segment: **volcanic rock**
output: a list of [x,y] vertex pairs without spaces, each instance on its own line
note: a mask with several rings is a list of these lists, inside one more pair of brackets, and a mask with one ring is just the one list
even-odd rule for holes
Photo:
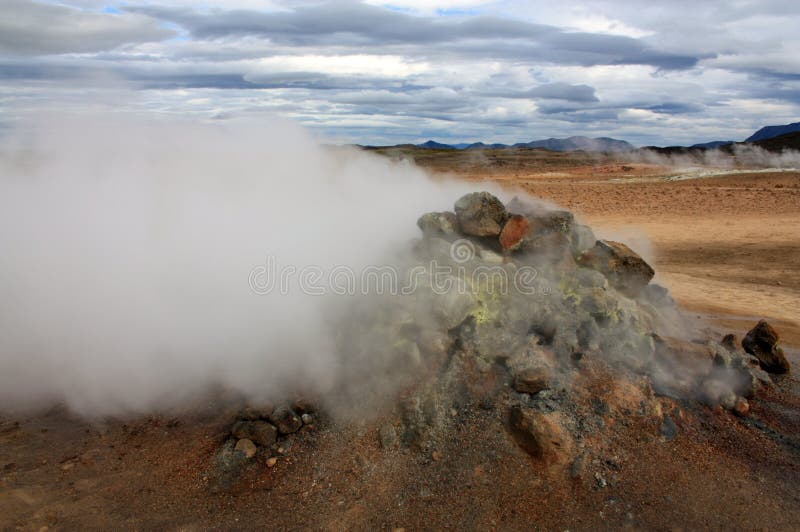
[[499,236],[508,216],[505,207],[499,199],[487,192],[476,192],[465,195],[455,203],[455,212],[462,232],[467,235],[481,237]]
[[381,447],[385,449],[389,449],[397,446],[399,440],[395,428],[391,424],[387,424],[380,427],[378,432],[379,440]]
[[243,409],[238,413],[237,418],[243,420],[248,420],[253,421],[261,419],[268,419],[274,408],[273,404],[265,403],[258,406],[249,406]]
[[735,334],[730,333],[725,335],[719,343],[728,350],[732,352],[738,350],[740,344],[739,343],[737,338]]
[[572,443],[569,434],[560,426],[558,413],[544,414],[533,409],[520,406],[513,406],[510,411],[509,422],[512,434],[520,447],[532,456],[547,463],[562,463],[568,461]]
[[590,227],[580,224],[573,224],[570,239],[572,252],[577,256],[590,249],[596,244],[597,239]]
[[437,233],[447,235],[458,234],[458,220],[455,214],[451,212],[446,211],[444,212],[432,212],[422,215],[417,222],[418,227],[425,233]]
[[659,429],[661,435],[664,439],[664,441],[668,442],[675,438],[678,432],[678,427],[670,416],[665,415]]
[[537,221],[546,228],[563,234],[568,235],[572,232],[574,221],[574,217],[572,213],[568,211],[549,211],[537,217]]
[[247,459],[251,458],[256,455],[257,449],[252,440],[247,439],[239,439],[235,446],[235,450],[243,453]]
[[261,420],[251,421],[242,420],[236,422],[231,429],[232,436],[238,439],[247,439],[261,446],[269,446],[275,443],[277,436],[277,431],[276,427],[269,423]]
[[742,346],[746,352],[751,354],[757,357],[763,369],[771,373],[787,373],[790,369],[790,365],[781,347],[777,345],[779,341],[779,334],[765,320],[761,320],[754,328],[749,331],[742,341]]
[[531,228],[530,223],[526,217],[521,215],[512,215],[505,224],[502,229],[499,239],[501,247],[505,250],[516,250],[520,247],[524,239],[528,234]]
[[549,388],[550,384],[551,372],[547,367],[541,366],[538,367],[526,368],[515,375],[513,386],[516,391],[521,393],[536,394],[545,389]]
[[295,432],[301,428],[303,423],[300,417],[289,407],[285,405],[277,407],[270,417],[271,422],[275,425],[281,434],[290,434]]
[[655,273],[652,267],[626,245],[618,242],[598,240],[594,247],[582,254],[579,258],[579,265],[592,268],[603,273],[614,287],[629,296],[635,296],[649,283]]

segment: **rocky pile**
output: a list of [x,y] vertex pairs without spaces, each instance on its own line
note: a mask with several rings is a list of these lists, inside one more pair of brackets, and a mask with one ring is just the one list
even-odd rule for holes
[[[478,415],[498,424],[520,448],[547,465],[569,465],[570,474],[579,475],[583,461],[590,454],[592,434],[602,431],[610,416],[650,420],[666,442],[676,436],[678,403],[669,401],[699,401],[747,416],[749,399],[772,382],[768,372],[788,371],[788,363],[777,345],[778,335],[765,321],[758,324],[738,347],[735,337],[693,336],[666,289],[653,282],[654,269],[626,244],[597,239],[590,228],[578,222],[571,213],[515,198],[506,205],[488,191],[467,194],[455,202],[454,211],[424,213],[417,222],[423,236],[403,255],[405,271],[428,274],[411,276],[415,284],[394,294],[354,300],[337,324],[337,350],[341,355],[339,383],[323,402],[332,416],[364,415],[365,405],[378,422],[375,435],[385,449],[412,448],[434,453],[450,439],[448,433]],[[284,407],[243,416],[232,426],[228,452],[248,457],[261,448],[275,452],[281,435],[291,434],[312,421],[300,410]]]

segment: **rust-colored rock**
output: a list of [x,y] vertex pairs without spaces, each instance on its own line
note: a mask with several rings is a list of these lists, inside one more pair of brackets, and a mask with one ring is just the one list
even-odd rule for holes
[[505,250],[514,250],[519,249],[524,239],[529,233],[531,226],[529,221],[525,216],[519,215],[512,215],[504,225],[499,238],[501,247]]
[[540,366],[523,369],[515,375],[513,386],[516,391],[522,393],[535,394],[550,387],[551,372],[548,367]]
[[790,365],[782,349],[778,344],[780,338],[778,332],[764,320],[760,320],[754,328],[750,330],[742,341],[742,346],[746,352],[751,354],[758,359],[762,368],[766,371],[772,373],[787,373],[790,369]]
[[571,437],[561,426],[558,413],[545,414],[532,409],[520,406],[513,406],[510,412],[509,423],[511,432],[518,445],[530,455],[549,464],[568,462],[571,457],[572,441]]

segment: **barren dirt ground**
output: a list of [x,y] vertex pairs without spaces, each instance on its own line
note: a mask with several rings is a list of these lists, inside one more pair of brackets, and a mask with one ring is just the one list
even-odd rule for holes
[[[752,417],[743,420],[723,411],[663,401],[678,426],[678,437],[667,443],[652,422],[607,416],[600,442],[609,459],[585,467],[601,472],[608,485],[600,487],[590,473],[579,479],[545,469],[515,448],[505,434],[486,432],[490,412],[458,412],[458,429],[452,441],[439,447],[437,456],[409,450],[385,451],[378,446],[373,423],[334,429],[325,423],[291,438],[287,452],[272,469],[260,455],[233,488],[218,491],[208,480],[211,458],[231,420],[234,411],[208,404],[205,412],[93,424],[74,419],[58,409],[25,419],[0,418],[0,530],[134,529],[388,529],[596,530],[601,529],[746,529],[797,530],[800,519],[800,385],[794,373],[777,379],[776,389],[752,403]],[[654,179],[664,169],[561,159],[548,166],[469,165],[426,164],[436,170],[455,170],[461,178],[494,181],[509,187],[519,187],[577,212],[603,236],[625,240],[653,262],[660,278],[683,306],[722,330],[742,334],[764,316],[781,332],[795,371],[800,367],[800,173],[746,174],[680,181]]]

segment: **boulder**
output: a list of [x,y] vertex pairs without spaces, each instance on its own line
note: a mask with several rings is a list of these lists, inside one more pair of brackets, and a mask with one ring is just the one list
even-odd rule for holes
[[499,236],[508,217],[508,214],[502,202],[493,195],[487,192],[478,192],[465,195],[455,203],[455,213],[462,232],[467,235],[483,237]]
[[451,235],[458,233],[458,221],[455,213],[444,211],[446,212],[432,212],[422,215],[417,222],[418,227],[425,233],[429,233]]
[[754,328],[749,331],[742,341],[742,346],[746,352],[758,358],[762,368],[767,372],[780,374],[790,371],[790,365],[782,349],[778,344],[780,338],[777,332],[765,320],[761,320]]
[[284,405],[276,408],[273,412],[270,417],[271,422],[275,425],[281,434],[290,434],[299,430],[302,426],[302,421],[290,407]]
[[572,213],[568,211],[549,211],[537,216],[536,220],[540,225],[549,230],[559,232],[566,235],[571,235],[574,223],[574,217]]
[[526,217],[521,215],[512,215],[505,224],[502,229],[499,239],[501,247],[505,250],[515,250],[520,248],[524,239],[528,234],[531,228],[530,223]]
[[594,247],[580,255],[578,262],[582,266],[592,268],[604,274],[615,288],[629,296],[636,296],[646,287],[655,274],[654,269],[637,254],[624,244],[612,241],[598,240]]

